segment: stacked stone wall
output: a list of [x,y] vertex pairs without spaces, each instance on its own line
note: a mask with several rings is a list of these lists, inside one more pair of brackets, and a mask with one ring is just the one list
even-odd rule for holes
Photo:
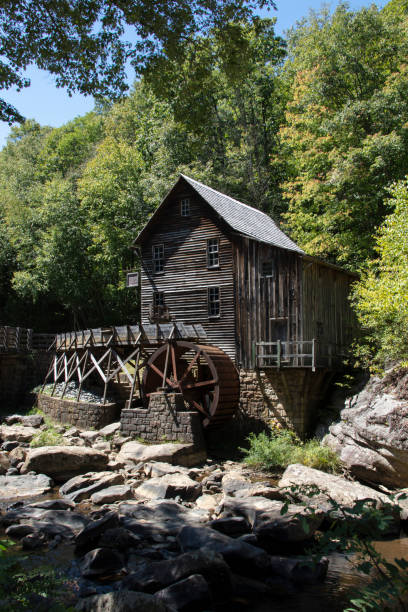
[[40,409],[54,420],[63,424],[76,426],[85,429],[99,429],[111,423],[119,420],[120,408],[114,403],[99,404],[82,402],[54,397],[49,396],[45,395],[38,395],[37,404]]
[[203,447],[203,435],[200,414],[195,411],[187,411],[181,394],[159,392],[150,394],[149,409],[135,408],[127,408],[122,410],[121,417],[121,431],[123,435],[135,438],[140,438],[149,442],[157,442],[170,441],[193,444],[198,448]]
[[261,426],[275,426],[292,429],[302,437],[308,433],[313,424],[317,407],[324,397],[333,374],[325,369],[320,369],[314,372],[309,368],[288,369],[240,370],[240,416],[243,421],[259,421]]
[[309,368],[286,369],[240,370],[240,400],[239,409],[233,419],[221,429],[206,433],[207,444],[210,452],[217,454],[222,454],[222,450],[229,454],[245,444],[245,440],[250,433],[257,433],[275,427],[292,429],[302,438],[308,435],[311,431],[315,422],[318,408],[324,398],[333,375],[329,370],[320,369],[314,372]]

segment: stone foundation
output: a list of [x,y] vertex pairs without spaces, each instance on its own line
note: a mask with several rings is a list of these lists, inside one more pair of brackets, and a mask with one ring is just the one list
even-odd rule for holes
[[120,408],[114,403],[99,404],[82,402],[76,402],[75,400],[63,399],[43,394],[39,394],[37,400],[38,408],[54,420],[63,424],[76,426],[85,429],[93,429],[97,430],[111,423],[119,420]]
[[122,435],[140,438],[149,442],[159,442],[170,441],[193,444],[198,448],[203,448],[204,442],[200,414],[195,411],[187,411],[181,394],[156,392],[151,394],[148,409],[137,408],[133,409],[127,408],[122,410],[121,417],[121,431]]
[[245,444],[245,438],[251,433],[258,433],[273,427],[293,429],[302,439],[311,432],[315,422],[317,409],[324,399],[333,376],[332,372],[321,368],[314,373],[309,367],[288,369],[240,370],[240,400],[239,409],[233,419],[220,429],[206,432],[206,440],[209,452],[221,456],[221,451],[225,449],[225,454],[229,454]]
[[250,422],[254,419],[264,426],[275,426],[292,429],[300,436],[303,437],[308,434],[314,423],[317,408],[323,399],[326,393],[333,374],[325,369],[320,369],[314,372],[309,368],[278,369],[271,369],[251,371],[240,370],[240,407],[241,419]]

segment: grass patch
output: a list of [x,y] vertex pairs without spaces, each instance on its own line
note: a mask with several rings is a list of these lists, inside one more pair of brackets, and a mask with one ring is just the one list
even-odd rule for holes
[[240,449],[246,454],[244,461],[249,465],[266,469],[283,469],[291,464],[298,463],[330,473],[335,473],[340,471],[341,463],[338,457],[330,448],[321,445],[318,440],[313,439],[303,443],[294,432],[287,430],[274,430],[269,435],[263,431],[259,435],[252,434],[248,437],[249,445],[249,449]]
[[46,416],[39,410],[37,410],[36,414],[42,414],[46,428],[45,428],[40,431],[35,435],[30,443],[30,447],[34,448],[44,446],[54,446],[63,445],[65,441],[61,433],[59,433],[54,422],[50,418]]

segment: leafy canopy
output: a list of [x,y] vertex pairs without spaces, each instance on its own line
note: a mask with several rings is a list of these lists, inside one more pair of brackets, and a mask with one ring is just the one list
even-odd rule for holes
[[382,363],[387,359],[408,359],[408,201],[408,178],[396,184],[391,190],[391,197],[389,204],[394,209],[379,230],[376,239],[377,258],[369,264],[363,277],[356,287],[354,295],[354,302],[361,323],[366,332],[365,342],[360,349],[369,357],[375,356]]
[[373,256],[373,233],[388,211],[384,202],[388,187],[394,180],[403,178],[408,170],[408,54],[406,21],[388,17],[374,6],[351,12],[345,4],[340,4],[332,16],[327,12],[313,14],[292,33],[289,40],[290,61],[286,68],[291,84],[291,99],[286,112],[286,124],[280,132],[287,157],[288,176],[282,187],[290,205],[286,215],[287,227],[294,237],[307,252],[339,262],[353,269],[358,269],[366,259]]
[[[0,40],[1,50],[0,73],[0,86],[5,89],[15,86],[19,89],[29,86],[29,80],[24,77],[24,70],[32,63],[56,76],[56,86],[67,88],[70,93],[74,91],[112,98],[122,95],[127,90],[125,70],[127,61],[131,63],[139,74],[148,64],[151,59],[164,56],[175,58],[182,55],[186,39],[192,39],[199,32],[204,33],[216,28],[222,31],[228,22],[251,20],[255,8],[275,7],[273,0],[144,0],[136,2],[127,0],[15,0],[0,3]],[[5,101],[0,99],[0,119],[11,123],[23,119],[19,111]]]

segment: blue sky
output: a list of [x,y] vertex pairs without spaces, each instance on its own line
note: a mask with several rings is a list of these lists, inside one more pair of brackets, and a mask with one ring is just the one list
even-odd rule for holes
[[[83,115],[94,107],[93,98],[89,96],[75,95],[69,97],[65,90],[54,86],[54,78],[49,74],[32,66],[26,73],[31,82],[31,86],[19,93],[12,89],[2,92],[1,96],[8,102],[14,105],[25,117],[34,119],[43,125],[59,126],[79,115]],[[276,0],[278,10],[268,13],[277,18],[276,32],[282,34],[298,20],[307,15],[311,8],[318,10],[322,5],[321,0]],[[10,129],[7,124],[0,122],[0,147],[3,147]],[[353,10],[373,4],[371,0],[352,0],[348,3]],[[337,2],[325,3],[332,8],[336,7]],[[130,73],[129,78],[131,83],[133,77]]]

